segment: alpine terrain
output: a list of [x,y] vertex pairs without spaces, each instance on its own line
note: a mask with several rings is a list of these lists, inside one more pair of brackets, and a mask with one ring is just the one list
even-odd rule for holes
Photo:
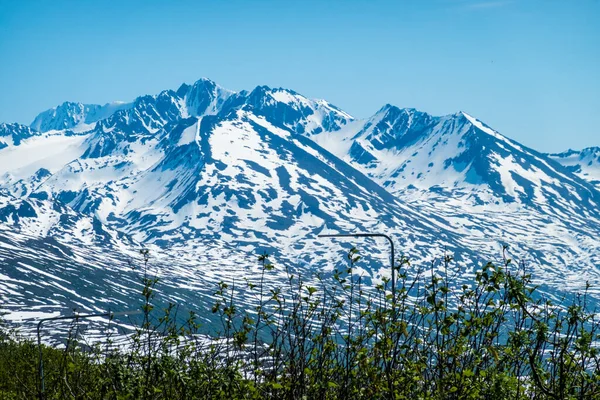
[[441,267],[434,260],[445,254],[454,256],[451,266],[457,285],[472,279],[475,270],[488,261],[502,262],[502,245],[510,245],[506,256],[524,264],[547,295],[558,298],[576,293],[589,281],[596,300],[600,299],[600,150],[596,148],[549,155],[526,147],[506,137],[465,112],[440,117],[387,104],[371,117],[360,121],[325,100],[311,100],[291,90],[261,86],[237,93],[224,89],[206,78],[192,84],[123,102],[101,105],[66,102],[37,116],[29,127],[14,123],[0,124],[0,302],[9,321],[20,322],[73,310],[96,312],[136,308],[143,264],[138,250],[150,249],[149,271],[161,277],[160,295],[165,299],[199,311],[207,310],[218,281],[241,282],[260,273],[255,257],[264,252],[272,253],[277,275],[284,280],[286,266],[310,281],[316,272],[328,273],[345,262],[344,254],[354,243],[364,257],[358,265],[366,283],[374,284],[389,276],[389,244],[373,240],[331,240],[316,237],[322,233],[385,232],[394,238],[397,254],[410,257],[412,271]]

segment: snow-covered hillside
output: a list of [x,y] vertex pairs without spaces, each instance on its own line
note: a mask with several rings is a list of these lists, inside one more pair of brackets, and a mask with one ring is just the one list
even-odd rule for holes
[[438,118],[413,109],[401,109],[387,104],[372,117],[335,132],[326,132],[314,137],[315,141],[369,175],[394,194],[409,187],[427,190],[436,189],[451,191],[457,189],[471,192],[476,196],[483,188],[491,192],[496,199],[478,199],[482,202],[517,202],[525,204],[537,204],[550,203],[557,206],[567,206],[572,202],[586,210],[597,205],[598,194],[590,185],[565,171],[548,160],[546,156],[505,137],[475,118],[463,112]]
[[39,134],[38,132],[27,126],[15,123],[9,124],[4,123],[0,123],[0,149],[10,146],[18,146],[21,142],[23,140]]
[[116,102],[103,105],[75,103],[71,102],[64,102],[63,104],[43,112],[38,115],[31,124],[31,128],[37,131],[43,132],[68,129],[76,131],[83,131],[93,127],[94,123],[107,117],[119,110],[130,108],[132,104],[121,102]]
[[[387,104],[369,119],[352,123],[343,129],[333,132],[325,132],[313,137],[316,142],[367,175],[423,215],[438,215],[448,223],[448,228],[466,239],[480,235],[509,243],[522,259],[533,260],[542,269],[552,270],[559,267],[573,271],[584,265],[583,270],[596,274],[599,264],[600,243],[594,236],[600,225],[600,193],[594,186],[557,164],[549,157],[526,147],[502,135],[475,118],[464,112],[438,117],[412,109],[401,109]],[[571,285],[585,280],[573,275]]]
[[[401,253],[410,256],[416,269],[445,252],[454,253],[460,281],[469,279],[479,264],[499,258],[502,243],[513,244],[513,256],[524,256],[549,294],[581,287],[586,279],[600,284],[599,206],[600,194],[594,186],[546,156],[506,138],[465,112],[438,118],[419,111],[387,105],[368,120],[358,120],[324,100],[311,100],[291,90],[262,86],[235,94],[204,78],[196,83],[115,105],[95,106],[67,103],[39,115],[30,128],[16,124],[0,125],[0,281],[0,299],[16,310],[22,306],[43,305],[44,310],[62,310],[75,301],[85,311],[110,307],[110,292],[126,303],[128,298],[105,277],[100,279],[95,268],[111,270],[133,280],[127,261],[142,246],[151,248],[160,261],[166,291],[172,299],[201,303],[209,282],[253,276],[255,255],[264,251],[272,252],[280,264],[297,267],[308,280],[316,270],[328,271],[341,262],[350,242],[324,242],[316,237],[321,232],[383,232],[392,234]],[[359,270],[370,283],[388,275],[386,243],[353,241],[369,254]],[[46,292],[49,281],[60,296],[55,299]],[[49,239],[58,250],[48,253],[44,249]],[[78,263],[91,259],[74,278]],[[283,280],[283,267],[275,273]]]
[[549,157],[553,159],[580,177],[592,183],[600,190],[600,147],[590,147],[579,151],[571,150],[562,153],[550,154]]

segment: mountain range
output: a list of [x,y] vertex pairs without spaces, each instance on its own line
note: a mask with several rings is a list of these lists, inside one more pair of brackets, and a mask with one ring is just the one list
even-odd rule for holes
[[274,283],[285,278],[285,266],[311,280],[315,272],[329,273],[344,260],[343,255],[353,243],[366,254],[358,269],[368,283],[376,283],[389,274],[388,244],[375,241],[325,241],[316,236],[321,233],[383,232],[392,235],[399,252],[412,258],[413,269],[440,267],[433,260],[444,254],[453,254],[456,285],[472,280],[476,269],[488,261],[501,262],[503,244],[510,245],[509,255],[529,268],[544,293],[556,299],[576,293],[589,281],[597,300],[600,293],[600,148],[554,154],[540,153],[506,137],[464,111],[440,117],[387,104],[368,119],[357,119],[327,101],[310,99],[292,90],[259,86],[250,91],[232,92],[205,78],[192,84],[123,102],[100,105],[67,102],[39,114],[29,126],[13,123],[0,125],[0,302],[10,321],[19,322],[72,309],[95,311],[133,307],[135,290],[139,289],[139,248],[150,248],[152,270],[161,277],[163,298],[201,310],[207,308],[216,282],[252,279],[259,271],[254,257],[265,251],[273,254],[276,266]]

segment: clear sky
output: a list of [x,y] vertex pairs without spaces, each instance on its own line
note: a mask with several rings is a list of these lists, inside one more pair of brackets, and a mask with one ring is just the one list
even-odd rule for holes
[[174,1],[68,1],[0,0],[0,121],[30,123],[37,113],[67,100],[94,103],[132,99],[141,94],[152,94],[206,77],[231,90],[250,89],[260,84],[293,89],[310,97],[326,99],[357,117],[368,117],[386,103],[423,110],[436,115],[467,111],[502,133],[540,151],[554,151],[600,145],[600,0],[529,0],[299,1],[250,0]]

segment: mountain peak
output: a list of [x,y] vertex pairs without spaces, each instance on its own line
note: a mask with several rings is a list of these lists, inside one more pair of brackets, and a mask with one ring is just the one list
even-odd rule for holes
[[234,94],[234,92],[223,88],[211,80],[206,78],[201,78],[191,85],[183,85],[178,89],[177,94],[183,98],[187,109],[188,114],[193,116],[212,115],[217,114],[221,109],[226,100]]
[[[104,251],[101,257],[111,256],[110,262],[87,265],[91,240],[114,243],[115,250],[133,247],[117,238],[129,235],[183,262],[169,270],[168,291],[189,302],[180,289],[190,283],[190,260],[198,261],[194,275],[203,278],[193,289],[222,280],[224,274],[253,274],[253,268],[239,269],[249,252],[269,251],[282,266],[301,256],[335,265],[340,255],[314,246],[323,227],[339,232],[389,232],[419,266],[445,253],[456,255],[457,279],[470,279],[479,259],[497,256],[498,244],[511,237],[519,254],[525,254],[538,279],[559,287],[591,276],[599,282],[595,266],[600,265],[598,191],[554,160],[505,138],[466,112],[438,117],[417,110],[385,104],[372,118],[358,121],[326,101],[310,99],[292,90],[262,86],[233,94],[205,78],[158,94],[141,96],[131,103],[111,103],[103,106],[66,102],[48,111],[36,123],[44,129],[95,126],[77,136],[66,130],[44,135],[20,124],[0,124],[0,216],[1,244],[18,243],[0,247],[0,257],[7,266],[35,255],[34,263],[47,273],[23,273],[20,268],[8,268],[14,282],[34,283],[8,292],[0,284],[0,301],[13,292],[32,304],[44,304],[55,291],[94,309],[111,307],[104,302],[110,283],[122,278],[121,266],[127,258]],[[380,249],[365,242],[365,253],[374,255],[359,273],[367,279],[380,281],[388,271],[387,263],[380,269]],[[114,292],[123,295],[125,309],[128,293],[119,286]],[[70,283],[85,289],[80,293],[65,287]],[[54,275],[63,282],[58,285],[46,284]],[[571,152],[572,158],[583,168],[578,152]],[[331,244],[341,251],[348,242]]]
[[213,85],[217,85],[214,81],[206,77],[201,77],[195,82],[197,83],[201,82],[208,83]]
[[570,149],[567,150],[563,152],[557,153],[553,153],[549,154],[550,156],[557,157],[566,157],[574,155],[580,155],[582,156],[587,155],[594,154],[598,153],[600,156],[600,147],[598,146],[590,146],[592,147],[587,147],[580,150]]
[[39,135],[39,132],[38,132],[26,125],[15,123],[0,123],[0,149],[6,147],[11,144],[15,145],[19,145],[21,141],[30,137]]
[[94,123],[111,115],[118,110],[131,107],[131,103],[119,102],[106,103],[105,105],[91,104],[86,104],[75,102],[66,101],[57,106],[38,114],[30,126],[33,129],[41,132],[45,132],[53,130],[60,130],[69,129],[82,131],[92,129]]
[[272,88],[265,85],[261,85],[254,88],[251,92],[243,91],[232,96],[230,101],[224,106],[225,113],[235,109],[246,109],[263,118],[277,126],[286,128],[295,133],[311,135],[326,131],[335,131],[355,119],[337,107],[323,100],[310,99],[299,93],[289,89],[281,88]]
[[574,150],[570,149],[562,153],[548,154],[549,157],[560,164],[574,174],[596,186],[596,188],[600,189],[600,147],[595,146],[582,149],[583,150]]
[[404,116],[404,118],[435,118],[427,113],[411,107],[399,107],[389,103],[387,103],[378,110],[370,120],[377,119],[382,119],[391,118],[396,119],[400,116]]

